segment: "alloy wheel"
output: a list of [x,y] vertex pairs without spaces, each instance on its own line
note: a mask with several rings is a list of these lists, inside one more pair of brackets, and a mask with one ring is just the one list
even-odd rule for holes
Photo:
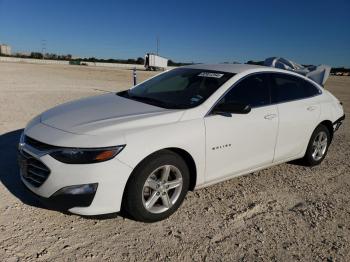
[[327,135],[324,131],[320,131],[316,136],[312,145],[312,156],[315,161],[319,161],[324,155],[326,151],[328,144],[328,140]]
[[152,172],[148,177],[143,187],[142,194],[142,201],[144,206],[146,210],[152,213],[161,213],[166,211],[174,205],[178,199],[181,193],[183,184],[183,180],[182,175],[179,169],[172,165],[163,165]]

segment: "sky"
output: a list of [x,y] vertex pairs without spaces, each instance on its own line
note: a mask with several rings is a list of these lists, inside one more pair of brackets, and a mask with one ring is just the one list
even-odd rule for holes
[[116,58],[132,58],[143,57],[146,52],[156,52],[156,38],[160,39],[159,54],[178,62],[217,63],[238,61],[261,60],[273,56],[281,56],[303,64],[324,64],[350,67],[350,0],[288,1],[282,0],[270,1],[266,0],[256,1],[188,0],[158,1],[146,0],[142,1],[91,0],[0,0],[0,42],[11,45],[13,52],[24,51],[41,51],[44,39],[47,53],[68,54],[81,57]]

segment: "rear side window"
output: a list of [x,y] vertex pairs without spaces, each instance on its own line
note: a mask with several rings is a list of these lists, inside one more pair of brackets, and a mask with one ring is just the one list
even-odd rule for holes
[[306,92],[309,97],[314,96],[322,93],[321,92],[316,86],[309,82],[302,79],[299,80],[301,81],[303,86],[304,86]]
[[256,107],[263,106],[270,104],[270,97],[268,79],[268,74],[256,74],[248,77],[244,79],[232,88],[225,96],[222,102],[225,103],[237,103],[248,104],[252,107]]
[[315,86],[308,82],[300,78],[291,75],[281,74],[271,74],[271,82],[272,86],[271,90],[272,100],[273,103],[278,103],[290,101],[307,98],[316,95],[321,92]]

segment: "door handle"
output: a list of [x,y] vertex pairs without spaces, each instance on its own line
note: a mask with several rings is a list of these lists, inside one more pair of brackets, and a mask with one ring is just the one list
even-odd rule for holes
[[310,106],[306,108],[308,109],[306,110],[311,111],[313,111],[318,107],[314,106]]
[[272,120],[274,118],[278,116],[275,114],[267,114],[269,115],[265,115],[264,118],[268,120]]

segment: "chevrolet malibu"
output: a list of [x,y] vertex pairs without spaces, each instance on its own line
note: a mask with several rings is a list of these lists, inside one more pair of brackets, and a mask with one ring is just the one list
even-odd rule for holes
[[264,66],[222,64],[218,65],[195,65],[177,68],[158,75],[126,91],[101,95],[63,104],[47,111],[31,120],[21,136],[19,144],[19,161],[21,178],[26,187],[42,199],[72,213],[83,215],[97,215],[122,211],[138,221],[153,222],[164,219],[176,211],[183,201],[187,192],[288,161],[299,159],[307,166],[319,165],[325,157],[333,136],[345,117],[341,103],[329,92],[316,82],[295,72]]

